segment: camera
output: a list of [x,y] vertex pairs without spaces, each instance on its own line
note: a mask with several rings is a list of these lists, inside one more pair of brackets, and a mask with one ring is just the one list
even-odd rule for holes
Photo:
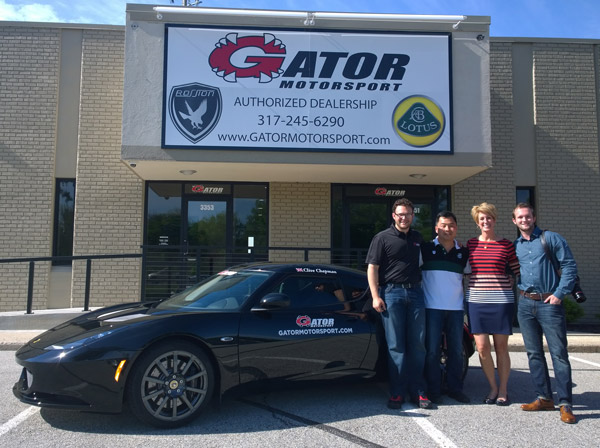
[[579,277],[577,276],[576,278],[574,287],[571,293],[572,297],[576,300],[577,303],[581,303],[585,302],[587,298],[582,290],[580,283]]

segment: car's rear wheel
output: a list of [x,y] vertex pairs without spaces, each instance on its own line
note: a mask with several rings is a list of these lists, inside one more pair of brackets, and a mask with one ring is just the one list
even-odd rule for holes
[[209,402],[214,388],[214,372],[210,361],[206,355],[200,348],[189,342],[188,341],[162,343],[143,353],[135,365],[128,393],[129,406],[136,417],[142,421],[158,427],[167,428],[177,427],[185,424],[197,417]]
[[[446,367],[448,354],[447,353],[446,341],[443,340],[441,348],[440,367],[442,374],[442,380],[441,389],[444,393],[448,391],[446,373],[447,375]],[[462,344],[462,380],[464,380],[468,372],[469,365],[468,342],[463,339]]]

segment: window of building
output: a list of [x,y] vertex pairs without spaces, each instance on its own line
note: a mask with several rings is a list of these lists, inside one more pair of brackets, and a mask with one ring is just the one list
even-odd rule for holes
[[367,185],[353,184],[349,185],[336,184],[332,186],[332,263],[360,268],[364,268],[364,258],[373,236],[380,231],[390,226],[392,222],[392,208],[394,201],[405,196],[413,202],[415,215],[411,226],[422,234],[425,240],[431,240],[434,236],[435,217],[440,211],[449,209],[450,188],[446,186],[371,184]]
[[234,248],[245,250],[249,247],[260,248],[265,248],[268,246],[267,233],[268,226],[267,219],[267,185],[241,185],[234,185],[233,210],[233,226]]
[[147,231],[146,244],[151,245],[162,245],[164,246],[181,244],[181,238],[182,186],[180,183],[158,182],[148,183],[147,196]]
[[527,203],[531,205],[535,210],[535,202],[534,187],[516,187],[516,204],[521,203]]
[[[56,179],[54,219],[54,223],[53,256],[72,256],[73,252],[74,209],[75,193],[75,179]],[[70,260],[65,261],[56,261],[52,263],[56,265],[63,264],[71,264]]]

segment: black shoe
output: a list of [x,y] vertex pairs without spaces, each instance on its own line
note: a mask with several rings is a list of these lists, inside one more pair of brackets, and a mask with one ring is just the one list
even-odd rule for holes
[[461,403],[470,403],[471,401],[469,397],[461,391],[452,391],[454,392],[449,392],[448,391],[447,396]]
[[419,408],[424,409],[434,409],[435,407],[433,403],[429,400],[427,396],[421,394],[418,398],[418,402]]
[[508,406],[510,405],[510,401],[507,394],[507,397],[505,398],[497,398],[496,401],[496,405],[499,406]]
[[492,405],[496,404],[497,396],[492,398],[486,397],[483,401],[484,404]]
[[391,396],[388,401],[387,406],[390,409],[400,409],[404,401],[402,397],[403,396],[398,395],[396,396]]

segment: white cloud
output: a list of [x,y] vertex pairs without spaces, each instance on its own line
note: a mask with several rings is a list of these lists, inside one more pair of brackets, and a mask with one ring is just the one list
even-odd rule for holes
[[9,4],[7,4],[5,0],[0,0],[0,20],[13,21],[51,22],[55,22],[59,21],[58,17],[52,6],[35,3],[21,6]]

